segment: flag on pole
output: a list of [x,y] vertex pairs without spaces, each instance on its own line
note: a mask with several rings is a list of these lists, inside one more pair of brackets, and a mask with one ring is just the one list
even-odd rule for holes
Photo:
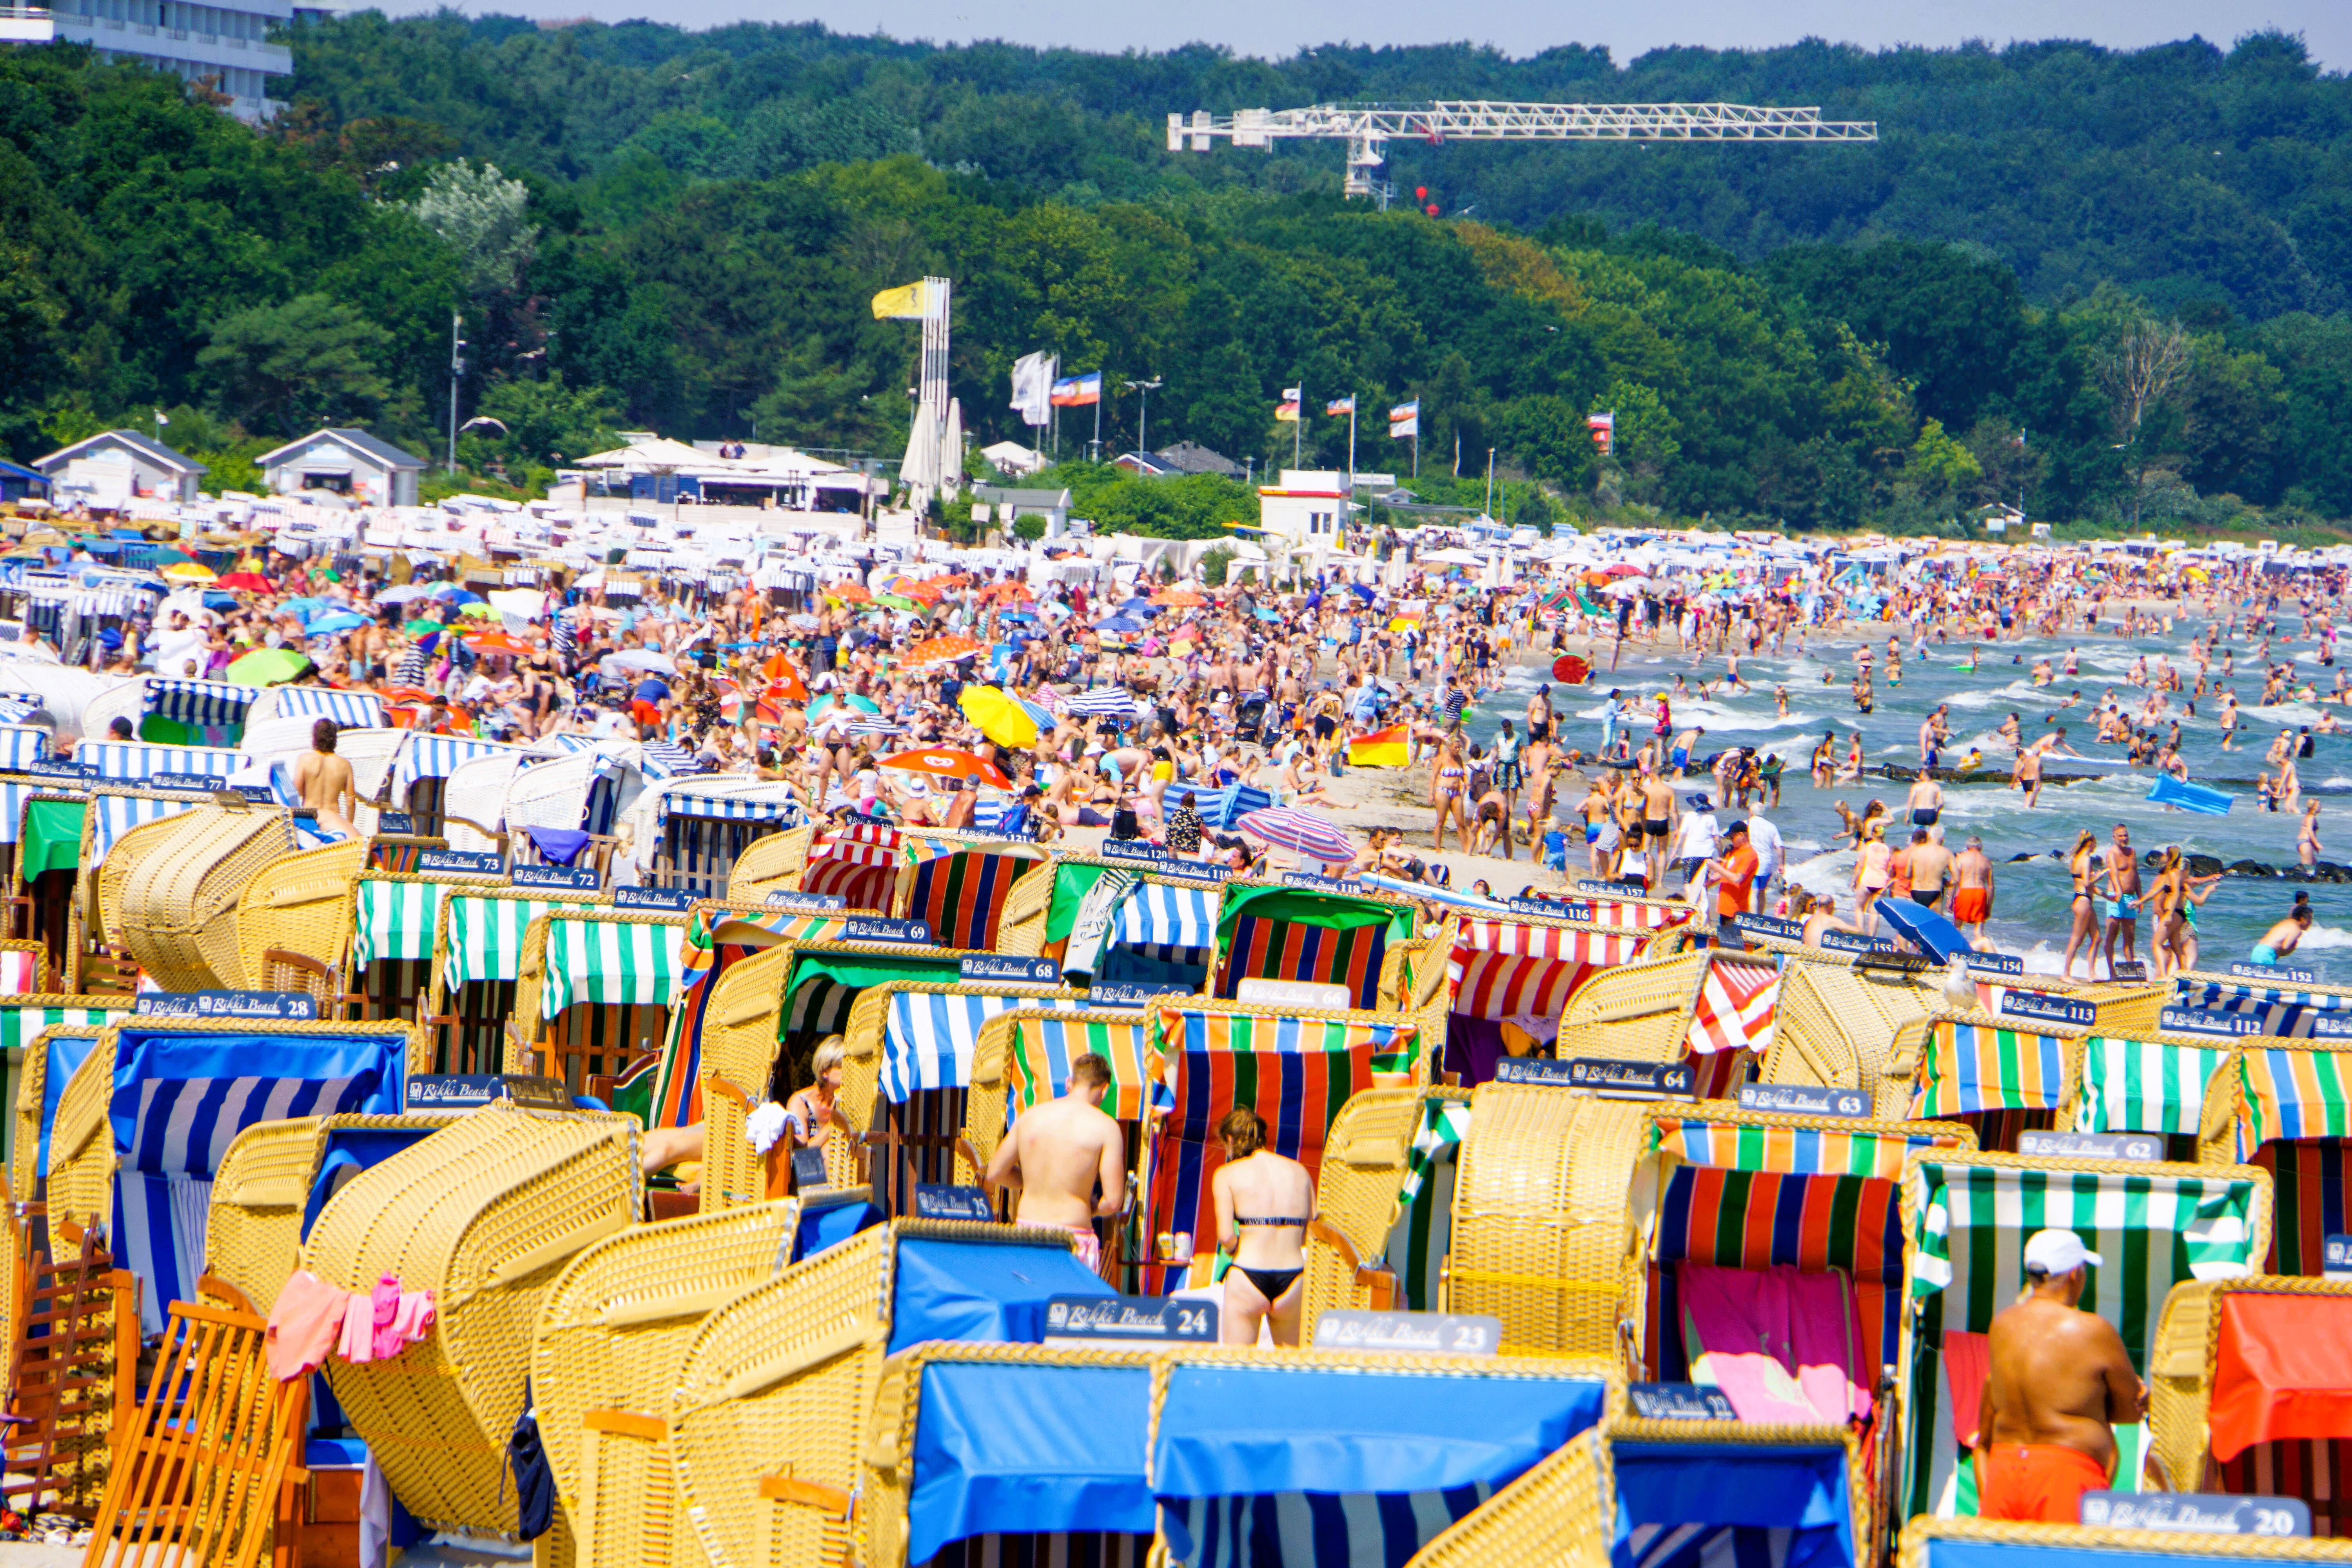
[[1097,371],[1055,381],[1050,402],[1055,406],[1081,406],[1096,405],[1100,402],[1102,381],[1101,372]]
[[1330,401],[1327,405],[1327,416],[1353,415],[1356,411],[1356,398],[1352,395]]
[[875,319],[924,319],[930,314],[930,303],[926,283],[919,280],[910,284],[880,291],[872,298],[872,310]]
[[1349,740],[1348,751],[1348,765],[1372,767],[1404,767],[1409,762],[1408,725],[1400,724]]
[[1415,400],[1392,406],[1389,416],[1390,436],[1393,438],[1417,437],[1419,431],[1419,402]]
[[1015,360],[1011,372],[1012,390],[1011,409],[1021,414],[1025,424],[1034,428],[1051,423],[1051,391],[1058,363],[1055,358],[1039,351]]
[[1587,424],[1592,437],[1602,455],[1613,455],[1614,415],[1613,411],[1588,416]]
[[1282,395],[1283,401],[1278,405],[1275,417],[1279,421],[1297,422],[1301,417],[1302,389],[1298,387],[1285,388]]
[[161,409],[155,409],[154,414],[154,421],[159,426],[170,425],[171,420]]

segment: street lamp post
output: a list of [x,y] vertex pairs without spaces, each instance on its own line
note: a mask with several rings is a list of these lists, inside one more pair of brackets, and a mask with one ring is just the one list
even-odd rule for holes
[[1162,378],[1154,377],[1148,380],[1125,381],[1122,384],[1128,389],[1139,391],[1142,395],[1139,425],[1138,456],[1141,457],[1148,452],[1148,402],[1150,391],[1160,388],[1163,384]]
[[456,470],[455,449],[458,426],[458,397],[459,381],[466,369],[462,353],[467,342],[460,337],[462,315],[453,309],[452,319],[452,342],[450,369],[450,391],[449,432],[446,462],[446,471],[454,476]]

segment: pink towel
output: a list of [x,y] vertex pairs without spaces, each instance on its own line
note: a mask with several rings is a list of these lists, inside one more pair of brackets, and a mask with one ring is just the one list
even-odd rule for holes
[[282,1383],[299,1377],[324,1363],[344,1328],[350,1297],[307,1269],[296,1271],[282,1287],[269,1314],[265,1335],[265,1354],[272,1376]]
[[[386,1276],[377,1288],[373,1348],[377,1360],[388,1359],[400,1353],[406,1346],[425,1339],[436,1318],[435,1300],[432,1291],[400,1291],[397,1279]],[[384,1286],[391,1286],[392,1297],[387,1312]]]
[[373,1303],[371,1296],[362,1292],[345,1295],[345,1313],[335,1353],[348,1363],[363,1363],[373,1361]]
[[1859,1379],[1859,1337],[1851,1289],[1843,1273],[1809,1274],[1783,1265],[1762,1270],[1731,1268],[1685,1262],[1677,1270],[1686,1348],[1695,1380],[1720,1385],[1744,1422],[1841,1426],[1871,1414],[1872,1395]]

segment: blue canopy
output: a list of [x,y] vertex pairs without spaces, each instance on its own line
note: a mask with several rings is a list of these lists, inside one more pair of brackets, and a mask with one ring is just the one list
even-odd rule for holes
[[1149,1534],[1155,1529],[1156,1506],[1144,1470],[1152,1374],[1141,1366],[1064,1366],[945,1362],[925,1365],[914,1447],[907,1562],[923,1563],[953,1542],[991,1533],[1096,1531]]
[[181,1033],[166,1027],[121,1026],[117,1034],[114,1083],[110,1112],[117,1150],[138,1168],[209,1175],[236,1132],[258,1121],[344,1111],[389,1114],[404,1109],[406,1041],[397,1035]]
[[1954,924],[1941,913],[1907,899],[1888,898],[1879,899],[1874,906],[1880,920],[1937,963],[1948,963],[1953,954],[1972,952],[1971,945]]
[[1599,1419],[1606,1387],[1600,1379],[1503,1377],[1249,1366],[1181,1365],[1172,1370],[1156,1437],[1153,1470],[1159,1498],[1185,1500],[1273,1493],[1384,1494],[1428,1491],[1508,1481]]
[[[45,1173],[48,1167],[51,1134],[63,1090],[74,1072],[78,1070],[96,1046],[98,1035],[64,1035],[52,1033],[47,1039],[47,1057],[37,1141],[37,1171]],[[20,1202],[31,1201],[33,1194],[16,1194]]]
[[1115,1293],[1065,1247],[956,1242],[911,1237],[900,1240],[897,1248],[896,1286],[890,1353],[929,1340],[1034,1343],[1041,1342],[1045,1304],[1054,1296],[1102,1296]]
[[1695,1568],[1717,1561],[1770,1563],[1776,1568],[1851,1568],[1854,1561],[1853,1524],[1843,1448],[1618,1442],[1612,1449],[1617,1492],[1612,1568]]
[[872,1203],[862,1200],[825,1202],[822,1194],[805,1194],[793,1242],[793,1261],[803,1260],[830,1248],[880,1222],[881,1213]]
[[306,1204],[300,1235],[305,1241],[324,1206],[346,1180],[431,1136],[438,1129],[420,1127],[341,1127],[329,1130],[323,1151]]
[[2045,1545],[1930,1537],[1926,1540],[1925,1568],[2242,1568],[2249,1559],[2242,1555],[2221,1556],[2207,1553],[2118,1550],[2091,1545]]

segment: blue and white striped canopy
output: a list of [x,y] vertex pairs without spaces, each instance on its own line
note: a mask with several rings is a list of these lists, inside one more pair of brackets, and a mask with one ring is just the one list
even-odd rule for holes
[[90,869],[94,869],[103,862],[115,841],[134,827],[190,810],[203,803],[199,798],[173,799],[103,794],[92,796],[90,807],[92,814]]
[[329,718],[342,727],[380,728],[384,723],[382,699],[374,692],[337,690],[324,688],[287,687],[278,689],[278,711],[280,717],[302,716]]
[[669,791],[660,797],[659,819],[663,821],[673,816],[702,816],[733,820],[774,822],[786,825],[797,824],[803,815],[796,802],[778,796],[756,795],[707,795],[693,791]]
[[642,746],[643,771],[648,778],[660,779],[701,772],[701,765],[695,754],[681,747],[660,742],[647,742]]
[[144,695],[145,714],[198,727],[226,727],[241,723],[258,689],[220,682],[149,678]]
[[409,787],[419,779],[446,777],[463,762],[515,750],[503,744],[458,737],[412,733],[403,741],[394,764],[391,786],[394,801],[404,799]]
[[1215,947],[1219,901],[1213,889],[1197,886],[1176,886],[1148,882],[1139,885],[1118,907],[1115,916],[1112,935],[1117,943],[1158,953],[1165,950],[1181,950],[1195,952]]
[[19,693],[0,694],[0,723],[16,724],[21,722],[41,708],[42,702],[39,698]]
[[76,747],[72,761],[96,769],[100,779],[108,781],[146,780],[158,773],[196,773],[224,779],[244,766],[244,758],[235,749],[154,744],[128,742],[84,742]]
[[38,728],[10,724],[0,727],[0,768],[17,769],[47,759],[49,732]]
[[893,1103],[903,1103],[919,1090],[969,1088],[980,1027],[991,1017],[1017,1007],[1043,1007],[1071,1011],[1087,1005],[1083,999],[1026,994],[902,992],[893,994],[884,1027],[881,1078],[885,1097]]

